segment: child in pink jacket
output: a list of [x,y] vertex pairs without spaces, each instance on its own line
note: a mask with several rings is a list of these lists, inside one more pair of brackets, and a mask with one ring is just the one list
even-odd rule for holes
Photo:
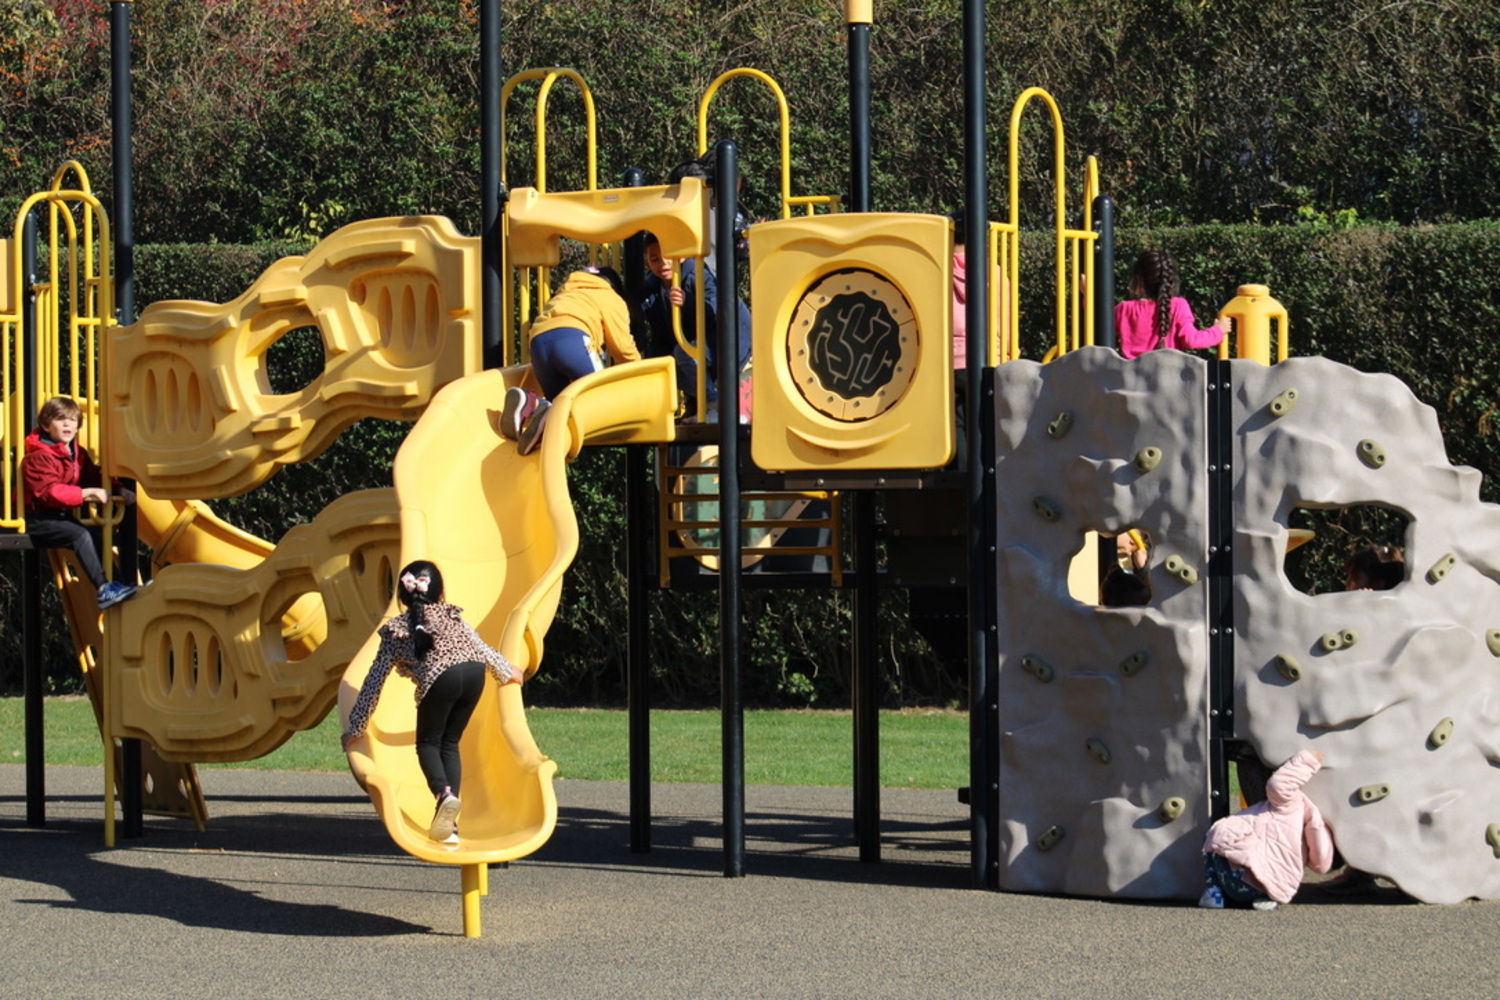
[[1316,806],[1301,791],[1302,786],[1321,768],[1324,757],[1320,751],[1302,750],[1279,768],[1266,784],[1267,799],[1213,824],[1204,842],[1205,871],[1208,885],[1198,903],[1205,908],[1223,908],[1226,898],[1262,910],[1274,909],[1278,903],[1289,903],[1300,887],[1305,867],[1321,873],[1331,870],[1334,850],[1332,836]]

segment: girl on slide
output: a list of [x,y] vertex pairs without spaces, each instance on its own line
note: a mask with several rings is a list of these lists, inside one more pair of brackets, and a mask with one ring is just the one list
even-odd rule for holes
[[428,560],[416,560],[402,570],[396,586],[397,599],[407,608],[405,614],[388,620],[379,630],[381,644],[351,711],[342,743],[346,753],[352,741],[363,735],[391,668],[414,682],[417,705],[416,748],[419,764],[437,803],[429,833],[433,840],[451,844],[458,843],[456,820],[461,807],[459,796],[461,767],[458,744],[483,691],[486,667],[499,683],[521,683],[522,675],[498,650],[492,649],[462,617],[462,608],[443,602],[443,579],[437,566]]

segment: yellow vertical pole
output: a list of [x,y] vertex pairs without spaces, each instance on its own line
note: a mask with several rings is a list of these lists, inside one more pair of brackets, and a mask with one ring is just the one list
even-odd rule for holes
[[466,864],[461,867],[461,878],[463,906],[464,937],[469,938],[478,938],[482,935],[480,901],[483,894],[482,884],[487,882],[486,864]]

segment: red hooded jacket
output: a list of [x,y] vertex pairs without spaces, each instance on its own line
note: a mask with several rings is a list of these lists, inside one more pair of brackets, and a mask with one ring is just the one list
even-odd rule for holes
[[80,507],[83,502],[83,488],[102,486],[101,471],[84,448],[77,445],[42,440],[39,430],[34,430],[25,438],[25,455],[21,466],[24,495],[24,507],[27,512],[65,511]]

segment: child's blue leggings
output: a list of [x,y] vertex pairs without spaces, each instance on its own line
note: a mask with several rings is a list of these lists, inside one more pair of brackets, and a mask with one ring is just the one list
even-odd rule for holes
[[553,399],[572,381],[599,370],[603,367],[598,356],[592,349],[590,336],[583,329],[564,327],[545,331],[532,338],[529,346],[532,369],[546,397]]

